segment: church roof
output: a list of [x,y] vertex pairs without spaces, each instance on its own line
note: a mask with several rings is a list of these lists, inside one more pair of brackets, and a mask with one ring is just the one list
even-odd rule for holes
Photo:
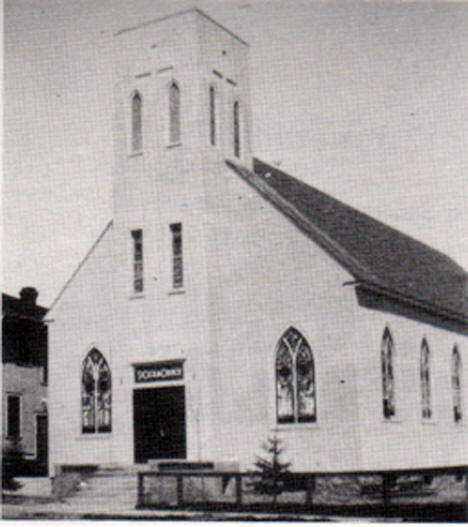
[[424,244],[337,200],[307,184],[255,158],[253,171],[227,160],[230,167],[291,220],[307,235],[351,273],[359,284],[441,314],[468,323],[468,273],[447,256]]

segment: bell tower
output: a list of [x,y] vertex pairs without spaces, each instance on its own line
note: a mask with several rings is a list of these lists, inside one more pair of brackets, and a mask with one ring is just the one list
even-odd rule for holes
[[114,226],[132,229],[135,223],[171,221],[166,214],[174,216],[186,209],[200,209],[203,205],[207,171],[224,169],[224,159],[233,158],[244,164],[250,163],[250,122],[247,55],[248,44],[198,9],[194,8],[116,32],[114,148]]

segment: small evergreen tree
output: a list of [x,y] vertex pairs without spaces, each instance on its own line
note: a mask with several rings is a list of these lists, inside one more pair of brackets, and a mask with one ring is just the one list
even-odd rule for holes
[[273,497],[273,504],[276,504],[278,496],[285,490],[286,480],[286,476],[289,472],[290,462],[281,462],[280,457],[284,449],[280,447],[281,441],[275,436],[272,438],[268,438],[266,443],[262,444],[262,448],[265,452],[265,457],[257,456],[257,460],[255,466],[249,486],[254,493],[259,494],[268,495]]

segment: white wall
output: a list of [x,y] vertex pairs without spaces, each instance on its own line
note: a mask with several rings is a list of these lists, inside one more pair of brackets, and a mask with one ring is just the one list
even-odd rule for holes
[[[353,287],[343,287],[343,282],[352,278],[320,249],[235,174],[228,171],[218,178],[222,189],[213,190],[221,197],[213,207],[208,232],[210,252],[210,306],[212,369],[215,388],[212,401],[213,434],[209,449],[213,456],[237,457],[246,468],[251,464],[262,440],[275,432],[285,441],[286,453],[296,470],[350,470],[462,464],[467,462],[466,445],[468,441],[466,422],[456,424],[453,419],[450,370],[453,345],[457,342],[463,363],[467,361],[467,339],[459,335],[402,317],[359,307]],[[275,425],[275,406],[274,352],[278,339],[291,324],[305,335],[314,353],[316,372],[318,416],[316,424]],[[395,367],[397,408],[397,418],[390,423],[383,419],[380,347],[383,330],[387,324],[392,332],[397,352]],[[422,423],[419,374],[419,349],[425,335],[432,352],[431,372],[433,417],[430,424]],[[466,387],[463,404],[467,406]],[[464,368],[464,386],[468,385]]]
[[[286,455],[296,470],[347,470],[465,463],[466,424],[453,424],[450,387],[450,352],[457,341],[464,365],[468,365],[466,338],[396,316],[359,307],[353,289],[342,284],[353,278],[225,165],[224,158],[232,155],[231,105],[236,96],[248,110],[247,47],[194,12],[117,36],[120,43],[116,71],[114,223],[82,267],[50,314],[50,382],[51,464],[133,463],[133,417],[134,363],[184,358],[188,459],[240,462],[242,468],[251,466],[263,440],[275,432],[285,441]],[[292,324],[306,337],[314,353],[317,394],[317,423],[277,426],[275,412],[275,347],[280,336]],[[112,370],[112,434],[81,435],[81,365],[86,354],[93,346],[102,351]],[[380,344],[383,330],[388,323],[396,345],[397,422],[382,422]],[[421,424],[419,397],[419,345],[425,335],[432,350],[434,424]],[[135,88],[143,93],[143,152],[135,157],[128,150],[129,97]],[[182,138],[178,146],[167,144],[167,85],[173,78],[181,86]],[[170,223],[183,223],[184,290],[172,292]],[[143,228],[144,293],[135,295],[132,289],[132,242],[130,230]],[[214,80],[222,101],[218,125],[220,139],[215,148],[209,144],[208,89]],[[242,116],[242,158],[250,164],[249,111]],[[213,67],[236,81],[237,87],[213,77]],[[466,366],[464,372],[464,409],[468,412]],[[153,383],[141,387],[162,386],[174,383]]]

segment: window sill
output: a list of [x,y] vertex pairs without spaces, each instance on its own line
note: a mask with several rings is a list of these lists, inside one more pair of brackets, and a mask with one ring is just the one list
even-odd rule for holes
[[176,143],[171,143],[167,145],[167,149],[177,148],[178,147],[182,146],[182,143],[180,142],[174,142]]
[[143,299],[145,297],[144,294],[134,294],[129,297],[129,300]]
[[82,434],[79,436],[75,438],[78,440],[103,440],[110,439],[112,433],[110,432],[104,432],[100,433],[96,433]]
[[185,294],[185,290],[183,289],[175,289],[177,290],[172,290],[168,292],[168,295],[172,296],[173,295],[180,295]]
[[278,433],[282,431],[288,431],[317,430],[321,428],[317,423],[306,422],[304,423],[291,423],[279,424],[275,425],[272,430],[274,433]]
[[143,156],[143,151],[138,151],[140,152],[135,152],[128,154],[129,159],[130,158],[133,158]]
[[426,420],[422,420],[421,423],[423,425],[437,425],[437,421],[431,420],[433,419],[430,419]]

